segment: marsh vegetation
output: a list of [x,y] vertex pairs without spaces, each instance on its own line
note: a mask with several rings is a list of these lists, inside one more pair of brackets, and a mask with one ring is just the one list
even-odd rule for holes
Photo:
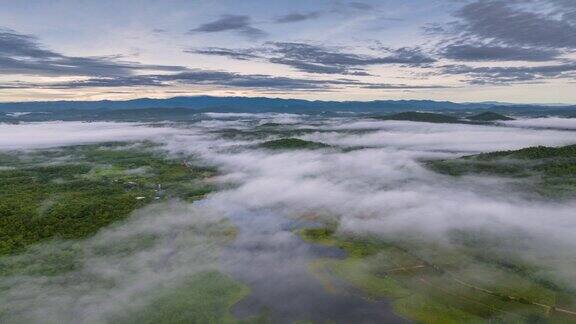
[[451,235],[449,244],[427,242],[412,238],[385,239],[371,236],[361,236],[339,233],[331,227],[302,229],[299,233],[304,240],[311,243],[337,247],[346,252],[347,257],[343,259],[320,259],[310,265],[310,270],[322,279],[329,290],[339,280],[343,280],[370,298],[390,298],[395,311],[402,316],[425,323],[502,322],[526,323],[539,322],[564,323],[576,321],[576,296],[574,290],[563,288],[561,284],[540,275],[541,269],[503,253],[494,247],[500,244],[508,245],[513,238],[488,236],[484,233],[466,232],[456,232]]

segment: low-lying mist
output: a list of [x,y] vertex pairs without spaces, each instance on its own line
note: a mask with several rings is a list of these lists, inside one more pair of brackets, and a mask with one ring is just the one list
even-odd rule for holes
[[152,140],[161,136],[180,132],[174,128],[162,127],[144,127],[138,124],[130,123],[96,122],[63,122],[55,121],[53,122],[10,124],[0,123],[0,150],[15,150],[52,147],[68,145],[95,143],[109,141],[127,141]]
[[[572,122],[554,119],[511,122],[490,126],[382,121],[357,118],[310,118],[295,115],[211,114],[208,120],[175,126],[149,127],[127,123],[34,123],[19,125],[0,125],[0,149],[25,149],[108,141],[130,141],[148,139],[162,143],[167,151],[175,155],[191,155],[219,168],[221,174],[213,180],[221,189],[202,200],[191,204],[176,202],[153,205],[137,212],[130,220],[102,231],[94,237],[80,242],[52,242],[36,246],[24,255],[7,258],[4,262],[27,264],[22,270],[0,279],[0,285],[7,288],[7,293],[1,296],[0,312],[9,312],[13,321],[99,323],[145,304],[158,287],[176,284],[189,274],[230,262],[249,262],[255,255],[241,249],[235,250],[236,257],[219,261],[221,243],[207,238],[202,229],[209,222],[231,219],[240,232],[260,234],[253,240],[268,240],[267,259],[259,264],[262,272],[279,270],[275,253],[285,253],[286,229],[276,224],[281,219],[296,219],[313,216],[338,222],[340,233],[397,238],[415,237],[450,246],[453,231],[484,231],[506,238],[499,250],[537,265],[576,290],[576,243],[576,201],[554,201],[529,194],[519,182],[531,180],[473,176],[453,177],[436,173],[424,166],[425,160],[454,158],[480,152],[515,149],[538,145],[556,146],[574,144],[576,140],[573,132],[562,130],[522,128],[516,126],[554,125],[567,130]],[[298,138],[332,145],[328,148],[309,150],[266,150],[254,145],[265,140],[278,138],[278,132],[265,138],[228,139],[217,132],[226,129],[248,130],[264,123],[275,123],[290,129],[317,128],[319,132],[310,132]],[[73,251],[74,270],[61,275],[41,276],[36,274],[33,260],[46,258],[54,248]],[[130,251],[115,250],[119,245],[152,236],[147,244],[138,244]],[[519,234],[527,240],[515,241]]]
[[[236,187],[213,194],[207,201],[228,212],[266,210],[289,216],[316,214],[332,217],[340,222],[340,231],[388,236],[416,235],[448,244],[454,230],[492,231],[506,238],[506,231],[521,233],[530,240],[523,242],[523,250],[514,251],[518,257],[535,262],[562,277],[568,283],[575,278],[570,270],[575,266],[573,250],[576,246],[573,233],[576,228],[575,201],[550,201],[527,194],[517,180],[482,176],[452,177],[435,173],[424,166],[421,161],[440,158],[448,158],[488,151],[517,149],[529,146],[544,145],[552,146],[574,144],[574,133],[566,131],[521,129],[498,126],[486,126],[420,123],[391,121],[345,120],[327,120],[321,132],[304,135],[303,139],[320,142],[349,149],[329,149],[276,152],[255,149],[229,150],[226,145],[213,145],[221,140],[201,137],[190,141],[178,136],[167,147],[174,152],[195,153],[226,170],[220,181],[236,183]],[[341,132],[350,129],[370,131],[358,133]],[[243,144],[238,142],[228,143],[229,147]],[[517,243],[509,241],[511,249]],[[508,249],[504,241],[502,250]],[[298,127],[305,127],[304,120]]]
[[4,257],[0,263],[4,276],[0,277],[0,286],[4,290],[0,297],[0,313],[5,321],[12,323],[101,323],[112,322],[128,313],[143,310],[161,289],[178,287],[187,277],[199,272],[217,268],[218,254],[227,238],[218,236],[219,232],[230,226],[221,215],[204,208],[174,201],[150,206],[138,211],[127,221],[113,226],[84,241],[54,241],[36,246],[21,255]]

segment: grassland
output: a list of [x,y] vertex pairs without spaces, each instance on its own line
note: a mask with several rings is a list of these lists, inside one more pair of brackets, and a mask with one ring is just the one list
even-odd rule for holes
[[380,238],[339,234],[331,227],[304,229],[298,233],[306,242],[338,247],[348,253],[345,259],[320,259],[310,264],[311,271],[332,291],[336,285],[330,283],[344,282],[368,298],[374,299],[383,298],[391,300],[394,311],[403,317],[423,323],[576,323],[576,296],[573,291],[567,291],[546,278],[538,277],[539,269],[503,255],[487,253],[485,246],[470,241],[471,234],[456,236],[467,242],[455,240],[449,246],[422,241],[416,238],[388,240]]
[[87,145],[29,152],[19,152],[1,153],[0,158],[0,222],[0,255],[16,253],[35,243],[54,238],[65,239],[80,239],[92,235],[101,228],[126,217],[134,210],[153,201],[174,197],[193,201],[213,190],[201,180],[214,174],[215,169],[199,166],[168,158],[147,142],[128,147],[126,143],[110,143],[102,145]]

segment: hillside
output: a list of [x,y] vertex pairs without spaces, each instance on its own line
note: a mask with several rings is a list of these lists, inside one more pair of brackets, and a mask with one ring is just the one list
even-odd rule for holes
[[413,112],[404,112],[390,115],[372,117],[375,119],[382,120],[414,121],[417,122],[443,123],[460,123],[464,122],[455,117],[442,114],[435,113]]
[[268,149],[277,150],[285,150],[308,149],[315,149],[331,147],[329,145],[322,143],[303,140],[295,138],[285,138],[283,139],[273,140],[264,142],[259,145],[260,147]]
[[533,189],[537,192],[549,197],[563,197],[576,195],[576,144],[562,147],[549,147],[539,146],[526,148],[518,150],[492,152],[469,156],[451,160],[440,160],[428,162],[428,166],[437,172],[453,176],[474,175],[488,175],[493,176],[530,179],[533,186],[527,186],[526,189]]
[[514,120],[514,119],[495,112],[484,112],[467,118],[470,120],[475,121],[482,121],[486,122],[497,121],[507,121]]

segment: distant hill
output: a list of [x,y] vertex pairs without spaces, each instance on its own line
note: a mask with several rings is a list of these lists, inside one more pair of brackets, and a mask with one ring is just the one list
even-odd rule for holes
[[375,119],[382,120],[414,121],[419,122],[442,123],[460,123],[464,122],[455,117],[442,114],[435,113],[415,112],[404,112],[390,115],[372,117]]
[[329,145],[322,143],[303,140],[295,138],[285,138],[283,139],[273,140],[262,143],[259,146],[263,148],[275,150],[285,150],[308,149],[313,149],[326,148],[330,147]]
[[566,197],[574,198],[576,194],[576,144],[560,147],[547,147],[543,146],[529,147],[517,150],[490,152],[467,156],[455,159],[429,161],[425,163],[434,171],[452,176],[475,175],[484,175],[508,177],[516,179],[531,178],[532,182],[522,182],[523,190],[531,190],[547,197],[555,199]]
[[30,122],[35,122],[51,120],[74,121],[154,121],[167,120],[182,121],[194,119],[198,118],[198,112],[190,109],[182,108],[143,108],[141,109],[77,109],[57,110],[45,112],[38,111],[27,113],[22,115],[10,113],[3,114],[0,111],[0,122],[15,122],[19,121]]
[[515,119],[493,112],[485,112],[478,114],[467,118],[470,120],[475,121],[482,121],[486,122],[495,121],[508,121],[513,120]]
[[[567,158],[576,159],[576,145],[567,145],[569,146],[557,147],[552,147],[538,146],[525,148],[517,150],[501,151],[479,154],[474,156],[476,159],[485,161],[503,158],[526,159],[530,160],[541,159],[555,159]],[[576,171],[576,164],[572,164],[573,169]]]

